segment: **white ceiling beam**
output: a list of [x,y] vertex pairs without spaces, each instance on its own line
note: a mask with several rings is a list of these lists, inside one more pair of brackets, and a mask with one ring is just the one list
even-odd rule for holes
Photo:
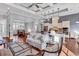
[[10,3],[4,3],[15,8],[22,10],[26,12],[28,12],[34,16],[36,17],[34,18],[38,17],[39,17],[39,18],[43,16],[36,14],[36,12],[35,12],[23,7]]
[[[28,16],[31,17],[33,20],[36,19],[36,20],[42,19],[42,15],[39,15],[37,13],[26,8],[24,8],[20,6],[11,3],[5,3],[5,5],[7,5],[14,8],[19,9],[19,10],[25,11],[26,13],[25,16],[28,13],[30,14]],[[32,15],[30,16],[30,15]],[[32,17],[31,17],[32,16]]]
[[24,8],[18,5],[17,5],[10,3],[4,3],[10,6],[14,7],[21,10],[28,12],[34,15],[35,15],[35,12],[32,11],[27,9],[28,8]]

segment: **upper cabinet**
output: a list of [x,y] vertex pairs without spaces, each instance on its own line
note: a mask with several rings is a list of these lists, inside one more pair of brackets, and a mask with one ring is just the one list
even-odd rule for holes
[[63,21],[62,23],[62,27],[66,27],[70,28],[70,21]]

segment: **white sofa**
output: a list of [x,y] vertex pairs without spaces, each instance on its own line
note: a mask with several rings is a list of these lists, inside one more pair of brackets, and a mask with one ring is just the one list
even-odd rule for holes
[[29,37],[27,38],[27,42],[31,45],[39,49],[43,48],[42,47],[41,44],[42,46],[41,35],[40,33],[34,33]]
[[41,33],[37,33],[33,35],[32,33],[32,37],[31,35],[27,40],[28,43],[33,46],[40,49],[45,49],[47,45],[47,43],[51,43],[53,41],[50,42],[51,39],[50,39],[48,34],[44,35],[39,34]]
[[[43,37],[40,34],[35,34],[35,36],[33,35],[30,39],[28,38],[28,40],[27,41],[29,44],[39,49],[42,50],[44,49],[44,50],[51,50],[52,49],[52,52],[59,50],[61,46],[61,37],[62,37],[62,35],[60,35],[60,34],[56,35],[57,37],[54,38],[55,39],[54,42],[53,41],[54,45],[50,49],[49,47],[46,47],[46,42],[45,42],[40,39]],[[44,56],[57,56],[58,55],[58,52],[55,53],[48,53],[48,52],[46,52],[44,53]],[[59,37],[58,39],[57,37]],[[34,36],[34,37],[33,36]],[[33,38],[32,37],[33,37]],[[46,37],[45,38],[46,38]],[[56,42],[55,42],[56,41]],[[50,43],[50,42],[49,42]],[[59,43],[60,42],[60,43]]]

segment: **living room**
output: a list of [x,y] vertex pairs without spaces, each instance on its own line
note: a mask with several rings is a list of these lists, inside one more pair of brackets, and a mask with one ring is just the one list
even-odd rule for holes
[[78,12],[79,8],[79,3],[0,3],[0,56],[78,56],[79,54],[79,50],[78,52],[79,46],[79,25],[78,27],[79,23],[79,16],[78,18],[79,14]]

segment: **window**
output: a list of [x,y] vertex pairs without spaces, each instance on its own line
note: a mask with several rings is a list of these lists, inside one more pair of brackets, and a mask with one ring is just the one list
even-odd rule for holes
[[13,30],[24,29],[24,23],[13,23]]
[[3,36],[4,34],[4,24],[0,24],[0,36]]

